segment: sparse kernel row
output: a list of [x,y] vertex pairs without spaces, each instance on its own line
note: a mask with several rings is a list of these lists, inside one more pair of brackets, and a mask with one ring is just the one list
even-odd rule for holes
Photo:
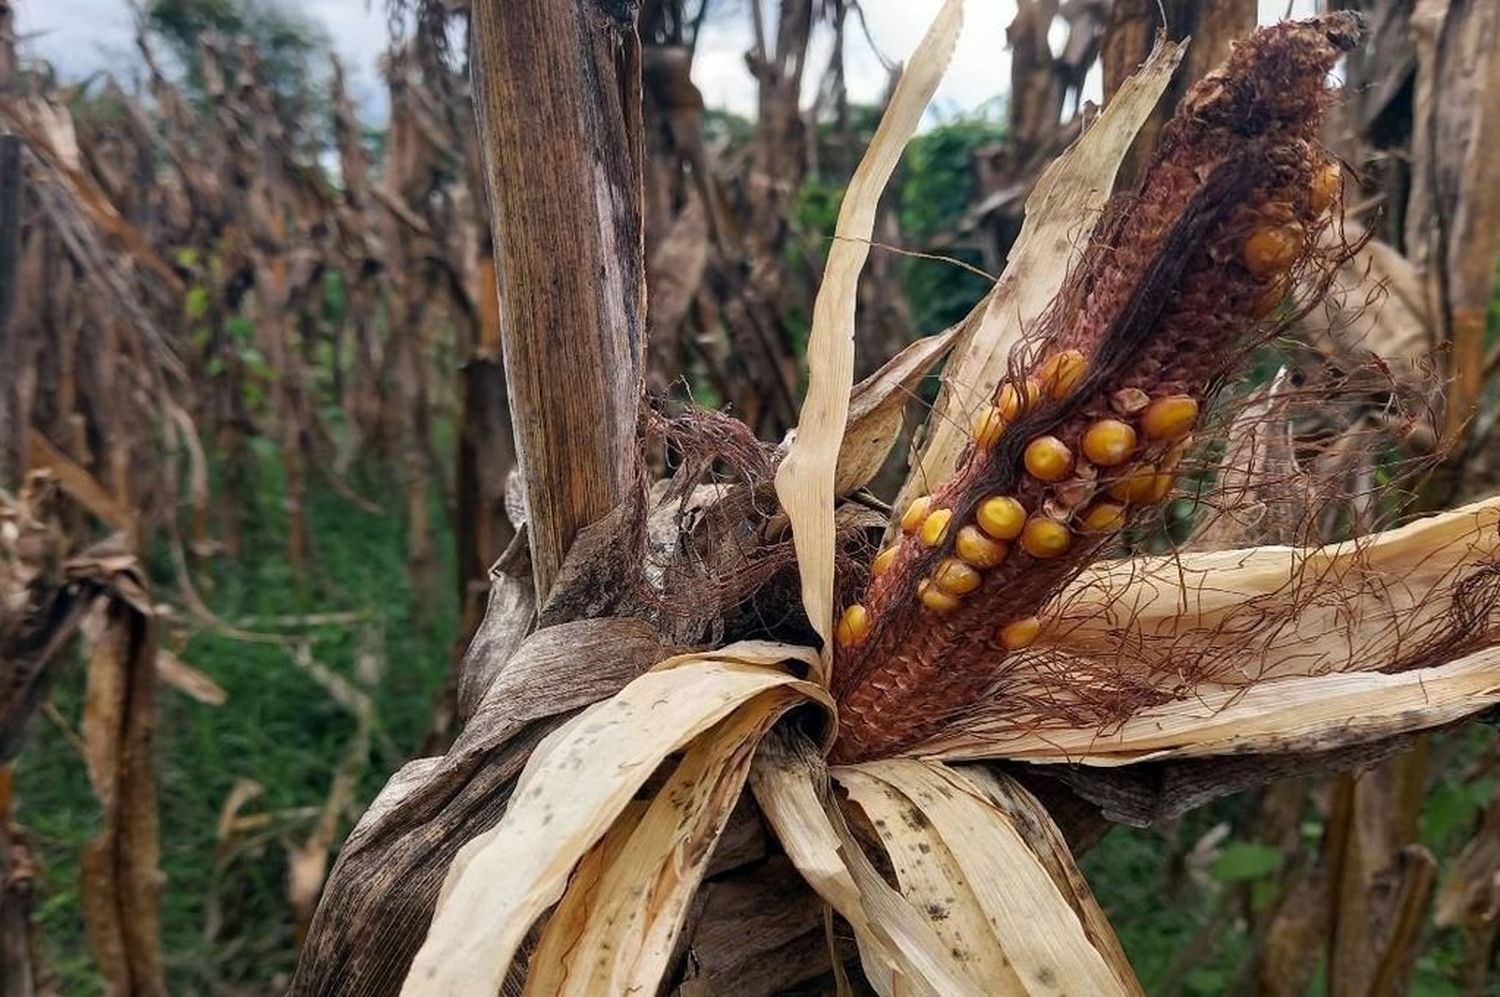
[[[868,611],[864,605],[856,603],[846,608],[836,627],[835,638],[838,644],[845,647],[857,646],[868,639],[871,629]],[[996,639],[1007,650],[1019,650],[1032,644],[1040,634],[1041,622],[1035,615],[1000,625],[996,632]],[[938,612],[947,612],[958,607],[958,598],[935,580],[923,580],[918,587],[919,598],[928,608]]]
[[[927,609],[944,614],[959,607],[961,599],[981,586],[983,571],[1002,564],[1013,541],[1030,557],[1043,560],[1063,557],[1073,546],[1075,530],[1087,534],[1111,533],[1124,527],[1127,504],[1158,501],[1170,490],[1173,480],[1168,464],[1142,464],[1127,470],[1107,487],[1108,498],[1092,502],[1094,467],[1122,467],[1137,453],[1141,436],[1152,442],[1183,440],[1197,421],[1198,401],[1185,395],[1137,399],[1123,391],[1115,396],[1139,416],[1139,428],[1121,419],[1105,418],[1092,423],[1085,431],[1079,444],[1089,462],[1079,477],[1080,492],[1074,501],[1061,502],[1062,490],[1034,513],[1013,496],[991,495],[976,506],[973,523],[960,526],[954,539],[952,555],[941,561],[930,576],[919,583],[918,598]],[[1072,452],[1061,440],[1049,435],[1035,438],[1023,452],[1023,464],[1034,478],[1066,488],[1065,480],[1076,468]],[[933,508],[930,495],[915,499],[901,516],[901,528],[930,550],[946,544],[953,525],[953,509]],[[873,570],[876,577],[888,570],[899,550],[893,546],[877,554]]]
[[[1242,246],[1242,260],[1247,269],[1257,276],[1271,277],[1283,274],[1291,268],[1303,253],[1307,243],[1306,229],[1295,220],[1283,223],[1262,225],[1251,232]],[[1308,205],[1312,213],[1320,216],[1334,205],[1341,195],[1343,182],[1341,166],[1334,162],[1327,162],[1317,171],[1311,180],[1308,192]],[[1276,281],[1269,290],[1279,290],[1284,295],[1284,285]]]

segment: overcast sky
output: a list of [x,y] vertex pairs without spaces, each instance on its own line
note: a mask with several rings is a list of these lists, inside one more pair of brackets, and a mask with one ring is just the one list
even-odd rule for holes
[[[48,60],[68,79],[77,79],[100,69],[127,71],[133,64],[129,8],[124,0],[17,0],[23,54]],[[965,27],[948,74],[934,101],[934,115],[939,119],[974,110],[1006,91],[1009,69],[1004,29],[1016,10],[1012,0],[966,0]],[[352,87],[368,117],[382,117],[385,105],[375,61],[387,42],[387,24],[382,0],[286,0],[287,4],[322,24],[350,71]],[[704,29],[693,73],[709,104],[748,113],[754,107],[754,91],[742,58],[748,43],[748,0],[718,0],[727,8]],[[873,44],[890,60],[904,61],[943,0],[862,0]],[[850,24],[845,68],[852,100],[876,101],[886,86],[886,73],[857,25]],[[808,86],[814,85],[828,58],[826,37],[811,56]],[[1262,22],[1285,14],[1289,0],[1260,0]],[[1303,13],[1313,8],[1313,0],[1294,0],[1295,12]],[[1096,79],[1085,96],[1098,97]]]

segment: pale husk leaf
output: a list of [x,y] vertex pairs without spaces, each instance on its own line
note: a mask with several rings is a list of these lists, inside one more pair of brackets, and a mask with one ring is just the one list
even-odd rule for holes
[[672,657],[630,683],[615,696],[595,704],[548,736],[531,756],[504,817],[496,827],[466,844],[449,869],[429,931],[408,975],[403,994],[493,993],[498,990],[519,944],[537,918],[560,898],[574,865],[596,844],[663,760],[743,707],[778,715],[787,707],[783,696],[761,694],[784,688],[798,693],[802,701],[832,707],[823,689],[778,667],[782,662],[817,660],[807,648],[762,642],[738,644],[711,653]]
[[925,916],[939,939],[961,958],[969,975],[990,994],[1024,994],[1022,984],[991,928],[985,912],[935,825],[913,817],[913,803],[893,786],[856,766],[835,768],[831,773],[848,793],[850,800],[863,811],[888,855],[902,895]]
[[822,759],[805,744],[774,735],[763,742],[752,769],[751,784],[762,813],[795,866],[812,888],[853,927],[867,979],[880,995],[905,994],[976,995],[985,993],[967,974],[924,917],[880,876],[849,832],[827,786],[827,771]]
[[1269,680],[1248,687],[1199,690],[1198,695],[1142,710],[1114,729],[1072,728],[1037,731],[985,725],[982,707],[963,729],[955,729],[922,745],[920,753],[952,760],[991,758],[1110,767],[1164,759],[1239,754],[1318,752],[1427,730],[1480,713],[1500,701],[1500,648],[1490,647],[1444,665],[1398,673],[1352,672]]
[[1003,813],[1075,911],[1090,942],[1112,968],[1123,986],[1132,994],[1142,993],[1129,960],[1108,918],[1096,900],[1066,841],[1042,803],[1014,779],[986,765],[961,765],[952,769],[985,793],[990,803]]
[[[806,700],[794,687],[783,687],[764,693],[694,741],[621,846],[607,841],[595,848],[607,854],[595,871],[596,882],[579,882],[576,876],[557,911],[550,917],[532,961],[524,993],[537,995],[653,992],[660,983],[691,900],[705,872],[713,848],[742,790],[756,744],[786,709]],[[616,836],[618,821],[609,836]]]
[[1336,544],[1308,549],[1274,545],[1216,552],[1191,552],[1098,565],[1079,578],[1054,606],[1045,637],[1045,646],[1083,657],[1116,657],[1125,648],[1144,674],[1153,669],[1171,673],[1185,656],[1238,658],[1234,674],[1219,676],[1227,684],[1239,685],[1275,678],[1357,669],[1372,670],[1392,665],[1399,657],[1443,637],[1452,629],[1455,585],[1469,574],[1492,564],[1500,554],[1500,496],[1413,521],[1405,526]]
[[859,275],[868,256],[878,200],[945,71],[962,23],[962,0],[946,0],[896,85],[878,128],[846,190],[820,288],[815,301],[807,352],[808,388],[793,441],[775,476],[777,496],[791,523],[801,579],[803,604],[810,622],[827,644],[832,632],[835,533],[834,526],[835,475],[849,411],[854,364],[854,323]]
[[[878,780],[907,800],[907,809],[894,811],[898,822],[884,831],[895,836],[920,835],[915,826],[925,822],[948,849],[1013,972],[1019,988],[1009,991],[997,980],[986,981],[986,992],[1032,994],[1125,994],[1139,992],[1127,967],[1112,967],[1089,938],[1076,911],[1008,817],[990,801],[985,791],[960,773],[932,760],[889,759],[832,770],[838,781]],[[1116,975],[1118,970],[1127,974],[1128,982]]]

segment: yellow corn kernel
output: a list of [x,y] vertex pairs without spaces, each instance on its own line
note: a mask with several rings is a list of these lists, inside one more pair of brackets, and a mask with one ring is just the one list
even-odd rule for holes
[[930,610],[940,613],[947,613],[959,607],[960,603],[958,598],[943,591],[924,578],[918,585],[918,596],[923,605]]
[[1116,532],[1124,526],[1126,519],[1126,509],[1124,505],[1110,502],[1100,502],[1088,509],[1080,519],[1080,524],[1087,533],[1109,533]]
[[1153,465],[1147,464],[1132,469],[1122,478],[1113,482],[1108,489],[1108,495],[1121,502],[1138,503],[1150,501],[1150,497],[1153,492],[1156,469]]
[[901,528],[904,533],[910,534],[914,533],[921,527],[927,516],[931,505],[931,496],[922,496],[913,500],[901,517]]
[[1188,395],[1176,395],[1156,399],[1146,408],[1141,418],[1141,426],[1147,438],[1153,440],[1177,439],[1188,433],[1196,423],[1199,412],[1199,403]]
[[1038,371],[1038,377],[1042,386],[1053,399],[1060,399],[1066,397],[1075,389],[1087,371],[1087,361],[1079,350],[1067,350],[1051,355],[1041,366]]
[[976,519],[981,529],[991,537],[998,540],[1011,540],[1020,535],[1026,520],[1027,512],[1024,506],[1014,498],[1007,496],[993,496],[982,501],[976,511]]
[[836,627],[835,638],[838,644],[846,647],[858,645],[868,637],[870,630],[869,616],[866,607],[855,602],[846,608]]
[[946,537],[948,526],[952,516],[952,509],[937,509],[930,512],[922,524],[920,532],[920,539],[925,547],[934,548],[940,545]]
[[877,578],[885,574],[894,562],[899,551],[899,545],[893,545],[880,551],[875,558],[872,564],[872,576]]
[[982,580],[980,574],[962,560],[950,557],[943,560],[932,574],[932,581],[937,587],[950,595],[961,596],[969,593],[978,588]]
[[1032,517],[1026,522],[1021,538],[1021,546],[1031,556],[1042,559],[1054,558],[1066,553],[1071,546],[1072,536],[1067,526],[1059,521],[1042,517]]
[[1001,416],[1000,412],[995,406],[986,406],[978,412],[973,421],[973,436],[976,446],[982,449],[988,449],[994,446],[1002,434],[1005,427],[1005,422]]
[[996,406],[1002,419],[1007,423],[1013,422],[1036,403],[1041,393],[1040,384],[1034,379],[1027,379],[1022,390],[1018,390],[1014,383],[1007,383],[1001,387],[996,399]]
[[1007,551],[1005,543],[990,538],[980,528],[973,525],[966,525],[958,533],[955,542],[955,554],[969,565],[980,569],[992,568],[1000,564],[1005,558]]
[[1081,442],[1082,452],[1089,461],[1103,467],[1113,467],[1125,463],[1135,451],[1137,444],[1137,435],[1135,429],[1127,423],[1113,419],[1101,419],[1090,425],[1083,435]]
[[1285,225],[1269,225],[1255,230],[1246,240],[1242,254],[1245,266],[1253,273],[1259,276],[1267,276],[1284,272],[1295,263],[1302,250],[1304,241],[1303,229],[1296,222]]
[[1031,616],[1006,624],[999,628],[997,635],[1000,643],[1006,650],[1018,650],[1029,646],[1037,639],[1041,628],[1041,622],[1037,617]]
[[1066,477],[1072,468],[1073,458],[1071,451],[1061,440],[1051,435],[1039,437],[1028,444],[1024,452],[1024,463],[1028,473],[1039,480],[1047,482],[1054,482]]
[[1338,163],[1331,162],[1324,165],[1313,178],[1309,193],[1309,206],[1314,214],[1320,215],[1335,203],[1342,193],[1343,181],[1342,170]]

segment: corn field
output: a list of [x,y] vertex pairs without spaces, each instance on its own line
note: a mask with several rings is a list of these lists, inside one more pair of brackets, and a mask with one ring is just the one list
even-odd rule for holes
[[[344,65],[291,8],[234,0],[135,3],[131,71],[68,81],[33,53],[10,0],[0,0],[0,995],[331,994],[1483,994],[1500,992],[1500,741],[1500,159],[1500,5],[1482,0],[1334,0],[1284,20],[1245,0],[1019,0],[994,50],[1000,118],[944,122],[932,105],[980,0],[933,0],[874,106],[851,99],[849,78],[880,0],[388,0],[382,126],[372,124]],[[737,31],[756,113],[739,117],[704,100],[700,41]],[[1123,867],[1142,851],[1161,881]]]

